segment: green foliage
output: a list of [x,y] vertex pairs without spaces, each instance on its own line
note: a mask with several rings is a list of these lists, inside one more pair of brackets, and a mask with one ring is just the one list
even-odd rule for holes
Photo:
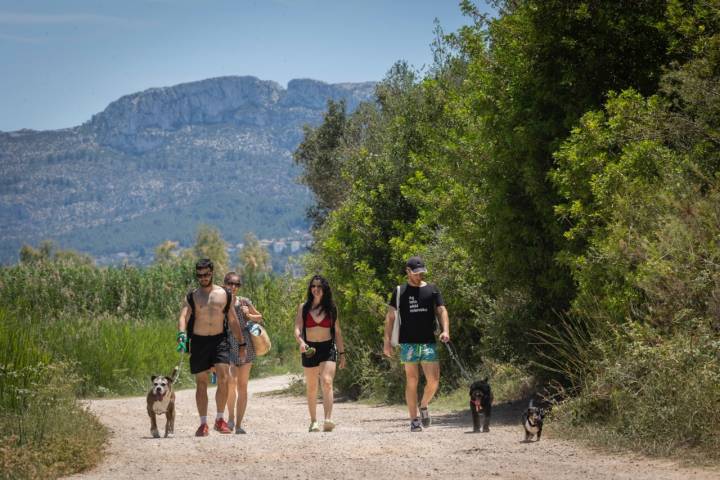
[[183,296],[193,284],[194,265],[171,266],[154,265],[145,269],[130,266],[120,267],[98,268],[90,265],[57,261],[53,262],[42,262],[30,265],[20,264],[0,269],[0,304],[34,318],[43,318],[47,323],[63,314],[68,316],[113,315],[128,318],[164,318],[177,316]]
[[208,258],[212,260],[214,265],[215,272],[224,272],[228,271],[229,263],[229,258],[226,249],[225,243],[219,230],[208,225],[201,225],[198,229],[194,249],[195,256],[199,259],[204,258]]
[[[73,366],[79,377],[77,387],[79,395],[141,394],[145,389],[150,375],[170,372],[180,359],[174,348],[177,317],[185,294],[194,286],[194,264],[182,263],[174,265],[158,264],[142,269],[132,267],[116,268],[99,268],[83,264],[72,264],[65,261],[50,261],[0,268],[0,306],[15,318],[23,320],[23,329],[0,320],[0,331],[12,347],[0,353],[0,365],[18,364],[20,360],[33,363],[63,360]],[[243,294],[251,297],[259,310],[264,314],[274,347],[268,356],[259,361],[255,375],[296,364],[293,354],[296,349],[292,334],[294,314],[293,298],[294,284],[292,278],[264,275],[252,285],[246,285]],[[183,360],[181,384],[188,386],[194,384],[188,372],[186,356]]]
[[[180,388],[191,388],[195,384],[187,366],[188,356],[175,353],[176,320],[184,294],[194,285],[194,263],[173,258],[146,268],[99,268],[73,257],[44,256],[39,259],[0,269],[0,427],[5,434],[0,442],[0,477],[5,478],[52,478],[86,469],[98,463],[107,433],[94,417],[76,402],[76,396],[141,395],[147,391],[151,374],[169,374],[181,362]],[[297,349],[293,336],[294,313],[299,289],[292,278],[264,274],[245,287],[242,294],[250,297],[264,317],[273,345],[271,352],[256,361],[252,373],[254,377],[299,369]]]
[[[524,401],[537,389],[536,380],[526,369],[507,363],[499,363],[492,361],[486,361],[476,376],[479,379],[487,377],[491,378],[491,385],[495,404],[502,404],[507,402]],[[468,384],[463,385],[442,395],[433,402],[434,408],[443,408],[457,410],[466,410],[468,405]]]
[[324,222],[328,212],[337,207],[343,198],[348,186],[343,180],[341,175],[342,157],[339,153],[344,133],[346,122],[346,111],[344,99],[338,102],[329,99],[323,123],[315,129],[308,126],[304,127],[305,138],[294,153],[294,161],[304,169],[299,178],[300,182],[308,186],[315,195],[316,203],[308,210],[308,216],[312,221],[316,229]]
[[[620,371],[632,364],[639,340],[626,330],[632,326],[645,329],[667,347],[648,357],[666,367],[687,394],[670,396],[682,404],[705,405],[699,395],[709,375],[686,375],[670,366],[675,360],[708,366],[708,359],[682,343],[702,329],[705,346],[717,340],[718,297],[719,154],[720,1],[596,1],[496,1],[499,14],[494,20],[480,14],[469,0],[460,4],[472,23],[449,35],[436,30],[435,65],[422,76],[403,63],[396,64],[376,89],[376,102],[345,116],[333,109],[320,129],[307,131],[302,165],[323,169],[330,179],[315,175],[311,186],[317,198],[338,187],[342,194],[323,204],[323,217],[306,270],[324,272],[335,289],[348,338],[349,368],[337,383],[350,393],[394,400],[402,399],[402,371],[380,355],[385,302],[393,285],[402,280],[401,267],[409,254],[425,255],[432,280],[440,286],[449,306],[453,343],[470,366],[501,364],[528,366],[541,380],[558,379],[558,387],[582,399],[599,391],[598,378],[613,370],[605,359],[617,360],[617,371],[608,377],[621,384]],[[656,441],[620,428],[632,421],[594,401],[572,407],[588,415],[594,404],[609,416],[609,430],[641,442]],[[694,436],[683,426],[663,448],[675,448],[683,437],[700,449],[713,448],[704,432]],[[456,385],[460,377],[443,353],[443,387]],[[651,396],[632,406],[638,418],[651,419]]]
[[554,417],[566,430],[579,438],[587,437],[590,426],[593,434],[612,448],[629,447],[654,455],[698,455],[701,451],[705,461],[718,458],[718,440],[714,426],[717,415],[717,403],[720,399],[720,345],[716,333],[701,325],[687,329],[682,335],[662,336],[649,328],[634,323],[615,333],[623,339],[619,342],[595,342],[602,349],[603,356],[595,359],[591,365],[592,375],[586,377],[587,384],[580,394],[561,405],[554,412]]
[[[720,150],[716,141],[720,108],[720,100],[707,94],[720,84],[716,55],[710,51],[665,74],[660,94],[646,99],[633,90],[611,95],[603,112],[589,112],[556,154],[558,166],[551,176],[565,200],[555,209],[568,227],[564,234],[568,242],[560,258],[570,266],[580,288],[574,304],[576,310],[619,322],[629,317],[667,328],[682,318],[708,317],[707,300],[698,284],[708,285],[716,274],[712,267],[716,248],[709,232],[715,228],[717,214],[712,206],[717,194],[717,173],[720,167]],[[664,304],[671,304],[671,308],[657,309]]]
[[245,237],[243,247],[238,253],[238,270],[244,278],[245,283],[253,285],[256,283],[259,276],[267,275],[272,269],[270,254],[267,249],[260,244],[256,236],[249,232]]
[[680,166],[681,159],[660,142],[654,129],[642,129],[643,125],[653,125],[662,114],[662,104],[657,98],[646,101],[635,92],[629,91],[608,100],[607,117],[602,113],[590,113],[583,117],[581,125],[562,146],[557,155],[558,167],[553,176],[560,192],[567,200],[556,208],[557,213],[570,227],[564,234],[569,241],[568,248],[560,256],[573,270],[579,289],[575,302],[576,308],[586,311],[594,309],[594,303],[599,302],[603,312],[619,321],[629,315],[643,300],[639,292],[632,287],[632,277],[639,258],[638,235],[646,235],[667,205],[660,186],[667,183]]
[[[558,322],[556,313],[565,309],[574,292],[568,270],[554,259],[564,243],[553,209],[558,197],[546,175],[553,166],[552,152],[584,111],[600,104],[608,90],[631,85],[643,91],[652,91],[657,85],[664,54],[664,39],[654,24],[663,17],[663,1],[627,4],[619,2],[523,2],[503,2],[503,15],[489,22],[477,17],[478,23],[452,37],[465,63],[464,70],[454,69],[451,76],[438,78],[441,91],[449,90],[447,141],[433,158],[444,164],[432,178],[442,178],[452,192],[443,213],[453,236],[460,239],[477,259],[493,297],[506,299],[496,307],[508,306],[510,311],[496,311],[498,334],[508,320],[516,324],[502,339],[521,355],[529,338],[521,332]],[[458,70],[464,78],[460,84],[455,80]]]
[[31,263],[56,260],[72,263],[77,263],[89,265],[95,264],[93,260],[89,255],[69,250],[59,250],[52,241],[44,240],[40,245],[38,250],[29,245],[25,244],[20,248],[19,257],[21,263]]
[[[209,224],[221,231],[225,239],[238,244],[246,233],[254,232],[261,238],[281,238],[296,230],[306,231],[309,225],[303,216],[312,199],[304,186],[291,184],[299,171],[289,157],[289,149],[297,145],[300,125],[321,119],[318,111],[305,111],[282,118],[270,138],[265,138],[271,127],[230,126],[226,124],[194,125],[192,131],[166,131],[167,146],[136,155],[97,145],[80,147],[81,137],[69,130],[62,133],[38,132],[35,141],[19,148],[17,162],[7,167],[0,182],[0,190],[14,198],[0,213],[0,222],[5,226],[3,240],[0,244],[0,260],[4,264],[15,262],[22,243],[35,244],[50,236],[64,249],[69,248],[90,253],[97,258],[122,252],[138,254],[142,261],[149,261],[152,247],[170,238],[185,246],[192,245],[198,225]],[[40,218],[29,214],[48,208],[48,199],[52,199],[55,214]],[[22,186],[28,176],[20,171],[32,171],[32,183]],[[108,182],[98,182],[97,178],[108,178]],[[72,229],[67,223],[72,218]]]
[[102,446],[107,436],[107,432],[94,417],[75,401],[76,392],[80,389],[81,380],[77,375],[72,364],[51,360],[51,354],[39,340],[42,336],[40,324],[29,324],[0,308],[0,425],[3,435],[0,445],[0,477],[5,478],[52,478],[76,472],[96,464],[102,455]]
[[179,249],[179,243],[175,241],[167,240],[157,246],[154,252],[154,262],[158,264],[172,264],[181,261],[183,252]]

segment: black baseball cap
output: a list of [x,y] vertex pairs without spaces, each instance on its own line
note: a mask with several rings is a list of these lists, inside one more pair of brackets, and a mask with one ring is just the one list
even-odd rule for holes
[[426,273],[427,271],[424,262],[421,257],[417,256],[413,256],[407,260],[406,267],[410,269],[414,273]]

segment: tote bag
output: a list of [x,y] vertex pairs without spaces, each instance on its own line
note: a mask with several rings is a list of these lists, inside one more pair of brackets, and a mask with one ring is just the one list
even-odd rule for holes
[[399,344],[399,337],[401,320],[400,315],[400,310],[399,306],[400,300],[400,291],[401,287],[397,285],[396,300],[396,304],[395,319],[392,332],[391,339],[391,345],[396,348]]

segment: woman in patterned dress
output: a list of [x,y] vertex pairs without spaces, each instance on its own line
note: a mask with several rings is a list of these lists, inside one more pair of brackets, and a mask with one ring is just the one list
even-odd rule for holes
[[263,323],[262,315],[255,308],[249,298],[241,297],[236,294],[241,285],[240,275],[235,272],[228,272],[224,279],[224,286],[232,292],[235,300],[234,307],[241,325],[246,335],[247,351],[245,359],[241,361],[238,355],[239,346],[233,335],[228,335],[232,351],[231,355],[230,378],[227,404],[229,409],[228,426],[235,429],[235,434],[246,434],[245,430],[241,426],[247,406],[247,390],[252,364],[256,357],[255,350],[249,336],[248,327],[248,322]]

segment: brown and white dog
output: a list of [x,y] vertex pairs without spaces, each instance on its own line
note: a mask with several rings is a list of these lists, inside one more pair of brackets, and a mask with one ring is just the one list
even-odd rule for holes
[[170,376],[162,376],[154,375],[151,377],[152,387],[147,396],[147,410],[150,417],[151,425],[151,435],[155,438],[160,438],[156,416],[166,414],[165,437],[174,436],[175,402],[175,394],[172,387],[177,380],[180,369],[176,366]]

